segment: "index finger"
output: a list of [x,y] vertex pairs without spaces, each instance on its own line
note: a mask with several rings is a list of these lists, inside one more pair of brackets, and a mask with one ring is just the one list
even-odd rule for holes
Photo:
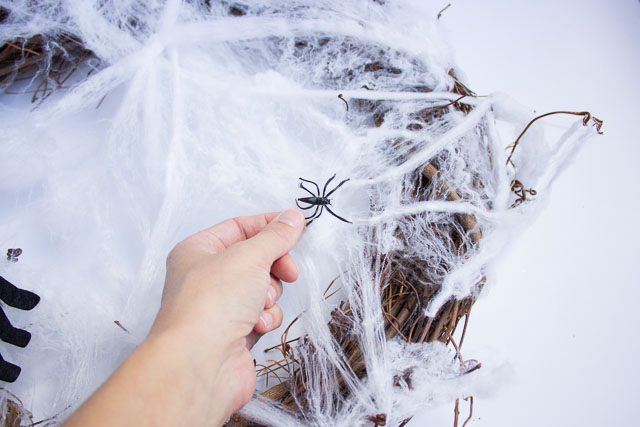
[[[215,254],[234,244],[252,237],[258,233],[281,212],[272,212],[257,215],[232,218],[206,229],[193,234],[177,244],[169,254],[167,258],[167,274],[176,275],[182,274],[204,257]],[[279,265],[276,271],[285,281],[295,280],[297,273],[297,268],[290,257],[283,257],[282,261],[275,263]]]
[[206,245],[207,252],[211,254],[217,253],[238,242],[249,239],[258,233],[281,212],[272,212],[251,216],[246,216],[231,218],[195,234],[191,237]]

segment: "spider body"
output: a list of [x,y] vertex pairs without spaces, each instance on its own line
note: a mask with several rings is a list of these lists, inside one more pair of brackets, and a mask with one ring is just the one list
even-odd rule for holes
[[[310,216],[304,218],[310,221],[306,224],[309,225],[317,218],[321,215],[325,208],[328,212],[335,217],[344,222],[351,223],[351,222],[335,214],[329,207],[331,204],[329,197],[333,193],[346,182],[350,179],[346,179],[341,182],[334,188],[327,193],[327,188],[330,182],[336,177],[335,173],[325,184],[321,194],[320,190],[318,186],[315,182],[302,178],[298,178],[301,180],[300,187],[309,193],[312,197],[305,197],[296,199],[296,203],[299,208],[303,210],[307,210],[312,209],[315,205],[315,212]],[[314,185],[317,193],[315,194],[304,186],[304,182],[306,182]],[[299,204],[304,202],[309,206],[304,207]]]
[[310,204],[311,205],[331,205],[330,199],[326,197],[314,197],[316,196],[312,197],[298,198],[297,200],[301,202]]

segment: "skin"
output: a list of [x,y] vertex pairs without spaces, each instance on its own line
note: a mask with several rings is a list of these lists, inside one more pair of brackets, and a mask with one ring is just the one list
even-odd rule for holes
[[81,426],[180,426],[219,426],[248,402],[255,389],[256,380],[253,359],[249,351],[261,335],[281,326],[283,314],[276,302],[282,293],[282,281],[294,282],[298,275],[297,266],[289,254],[305,227],[304,215],[292,209],[282,212],[230,219],[193,235],[176,245],[167,258],[167,271],[161,306],[148,336],[103,385],[64,423],[64,427]]

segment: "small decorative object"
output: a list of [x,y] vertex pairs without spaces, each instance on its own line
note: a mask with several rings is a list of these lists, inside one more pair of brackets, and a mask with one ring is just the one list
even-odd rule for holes
[[[309,193],[312,197],[296,198],[296,203],[299,208],[303,210],[307,210],[316,207],[314,213],[310,216],[304,218],[310,221],[306,225],[310,225],[315,219],[319,218],[325,208],[326,208],[329,213],[343,222],[353,223],[341,217],[334,213],[329,207],[331,204],[329,197],[332,194],[345,183],[350,180],[348,178],[340,182],[337,186],[327,193],[327,188],[330,182],[335,178],[336,174],[334,174],[325,184],[321,194],[318,186],[315,182],[299,177],[300,180],[314,185],[316,189],[316,193],[314,193],[304,186],[303,182],[300,183],[300,187]],[[305,203],[310,206],[302,207],[299,202]]]
[[16,262],[18,261],[18,257],[22,254],[22,249],[20,248],[11,248],[7,250],[7,260],[12,262]]

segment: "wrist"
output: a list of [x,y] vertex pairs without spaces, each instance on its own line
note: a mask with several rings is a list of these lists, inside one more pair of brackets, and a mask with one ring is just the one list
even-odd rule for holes
[[[189,408],[188,414],[183,411],[173,414],[169,414],[165,420],[173,419],[176,423],[170,425],[200,425],[205,424],[221,425],[226,419],[225,409],[228,403],[224,401],[224,393],[218,386],[222,372],[222,368],[224,361],[224,349],[213,348],[202,343],[194,342],[192,337],[177,330],[169,330],[156,334],[150,335],[140,346],[131,358],[138,358],[146,364],[146,369],[159,373],[163,378],[159,387],[167,387],[167,397],[164,404],[169,405],[173,408]],[[163,413],[167,408],[160,409]]]
[[112,425],[129,426],[164,425],[222,425],[226,418],[224,402],[218,406],[219,394],[216,386],[221,370],[220,354],[209,354],[206,358],[200,356],[186,348],[180,336],[176,337],[167,332],[151,335],[133,352],[107,381],[65,422],[65,426],[108,426]]
[[225,352],[225,345],[212,334],[206,340],[191,330],[174,326],[157,331],[152,331],[136,351],[146,352],[151,357],[160,357],[164,358],[163,362],[168,364],[185,375],[198,378],[204,382],[220,370]]

